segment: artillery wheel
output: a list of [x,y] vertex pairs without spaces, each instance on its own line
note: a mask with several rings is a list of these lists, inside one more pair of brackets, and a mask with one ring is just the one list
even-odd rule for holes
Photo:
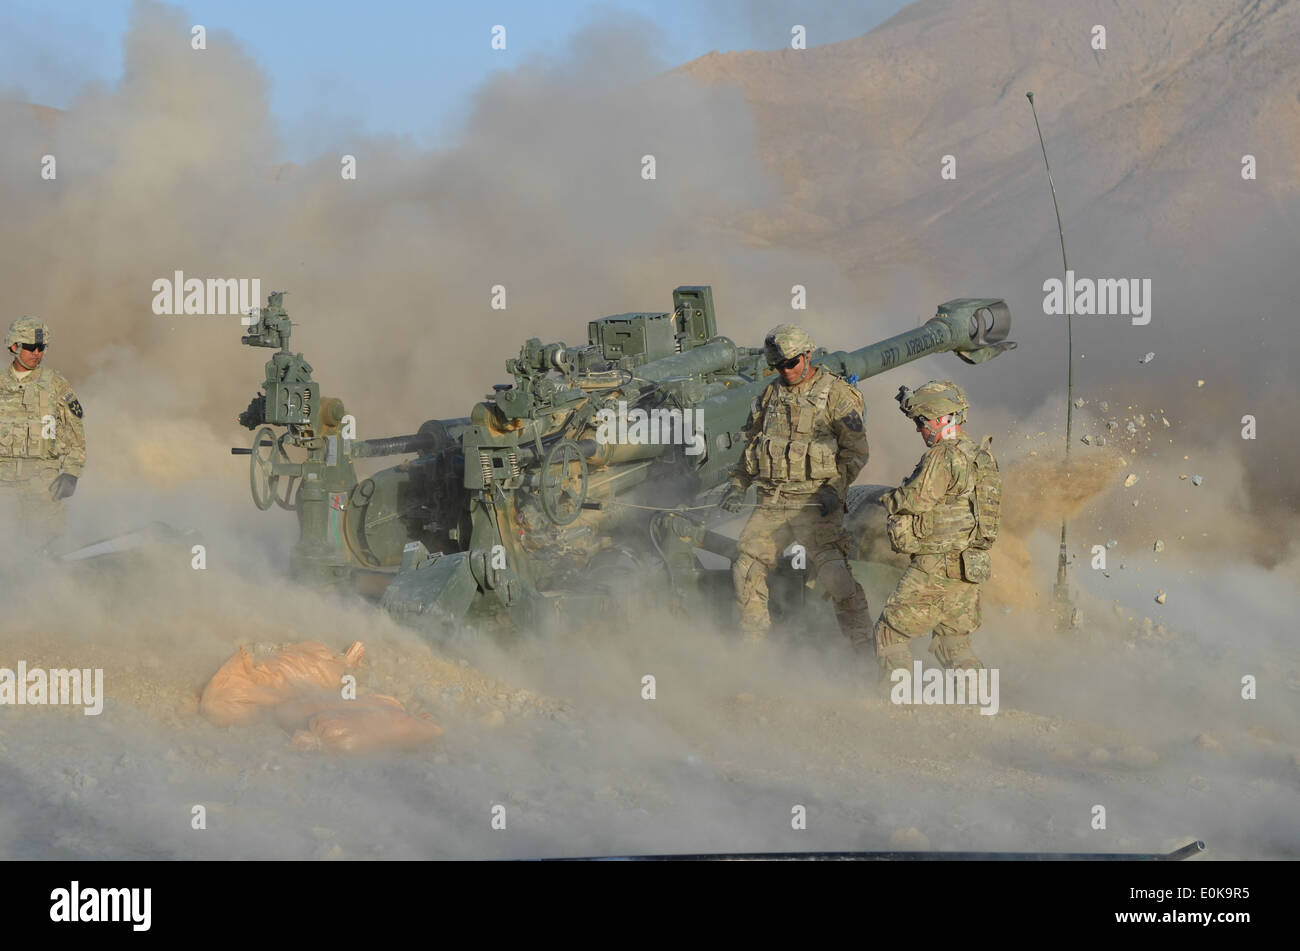
[[[587,498],[589,475],[586,460],[579,446],[571,440],[565,439],[552,446],[543,456],[541,469],[540,502],[546,515],[557,526],[567,525],[577,519]],[[577,474],[573,473],[572,466],[575,461],[578,465]]]
[[259,510],[268,510],[277,499],[277,489],[279,476],[274,470],[276,461],[287,461],[287,455],[273,430],[267,426],[263,426],[255,432],[252,442],[250,461],[250,487],[254,503]]

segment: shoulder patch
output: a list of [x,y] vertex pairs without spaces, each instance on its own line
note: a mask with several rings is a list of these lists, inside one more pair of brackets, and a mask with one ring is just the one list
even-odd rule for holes
[[832,378],[832,388],[834,393],[843,398],[849,399],[860,405],[863,403],[863,398],[860,390],[853,384],[841,377],[831,374]]
[[82,407],[75,395],[71,392],[67,394],[66,398],[70,412],[79,419],[83,418],[84,412]]

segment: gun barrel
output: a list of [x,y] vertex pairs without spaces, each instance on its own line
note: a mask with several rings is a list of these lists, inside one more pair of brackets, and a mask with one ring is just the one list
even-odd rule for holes
[[1005,302],[999,299],[979,299],[963,298],[949,301],[939,307],[938,312],[922,326],[850,352],[836,351],[815,360],[843,376],[855,376],[859,379],[871,377],[930,354],[953,351],[966,362],[982,363],[1004,351],[1015,348],[1016,344],[1005,339],[1010,330],[1010,314]]
[[659,382],[676,377],[694,376],[735,370],[738,352],[734,343],[726,339],[719,339],[692,349],[647,363],[634,370],[636,377],[654,382]]
[[385,437],[353,442],[351,449],[352,456],[360,458],[425,452],[435,447],[438,442],[433,435],[421,433],[389,437]]

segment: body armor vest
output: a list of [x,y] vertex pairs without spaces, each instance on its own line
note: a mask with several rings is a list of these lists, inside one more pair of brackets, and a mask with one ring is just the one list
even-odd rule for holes
[[[0,370],[0,424],[0,460],[26,459],[30,460],[47,459],[57,469],[57,460],[64,448],[59,437],[59,425],[54,426],[55,439],[44,438],[47,423],[52,419],[57,421],[59,414],[53,376],[38,368],[21,381],[17,380],[8,369]],[[11,462],[8,468],[15,468]]]
[[838,439],[831,430],[827,407],[835,375],[820,369],[818,376],[806,391],[800,392],[778,383],[769,386],[758,399],[762,415],[762,429],[752,437],[743,455],[746,472],[752,477],[775,483],[810,483],[808,490],[813,492],[821,482],[837,477]]

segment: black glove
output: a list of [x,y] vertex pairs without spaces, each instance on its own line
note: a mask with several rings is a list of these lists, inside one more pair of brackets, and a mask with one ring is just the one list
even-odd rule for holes
[[829,485],[824,485],[817,493],[815,499],[819,505],[822,516],[828,516],[836,511],[843,511],[843,506],[839,496],[835,489]]
[[58,501],[70,497],[74,494],[78,480],[77,477],[67,473],[60,473],[50,485],[49,489],[54,500]]
[[719,506],[725,511],[732,513],[739,513],[742,508],[745,495],[745,490],[734,483],[729,485],[719,502]]

